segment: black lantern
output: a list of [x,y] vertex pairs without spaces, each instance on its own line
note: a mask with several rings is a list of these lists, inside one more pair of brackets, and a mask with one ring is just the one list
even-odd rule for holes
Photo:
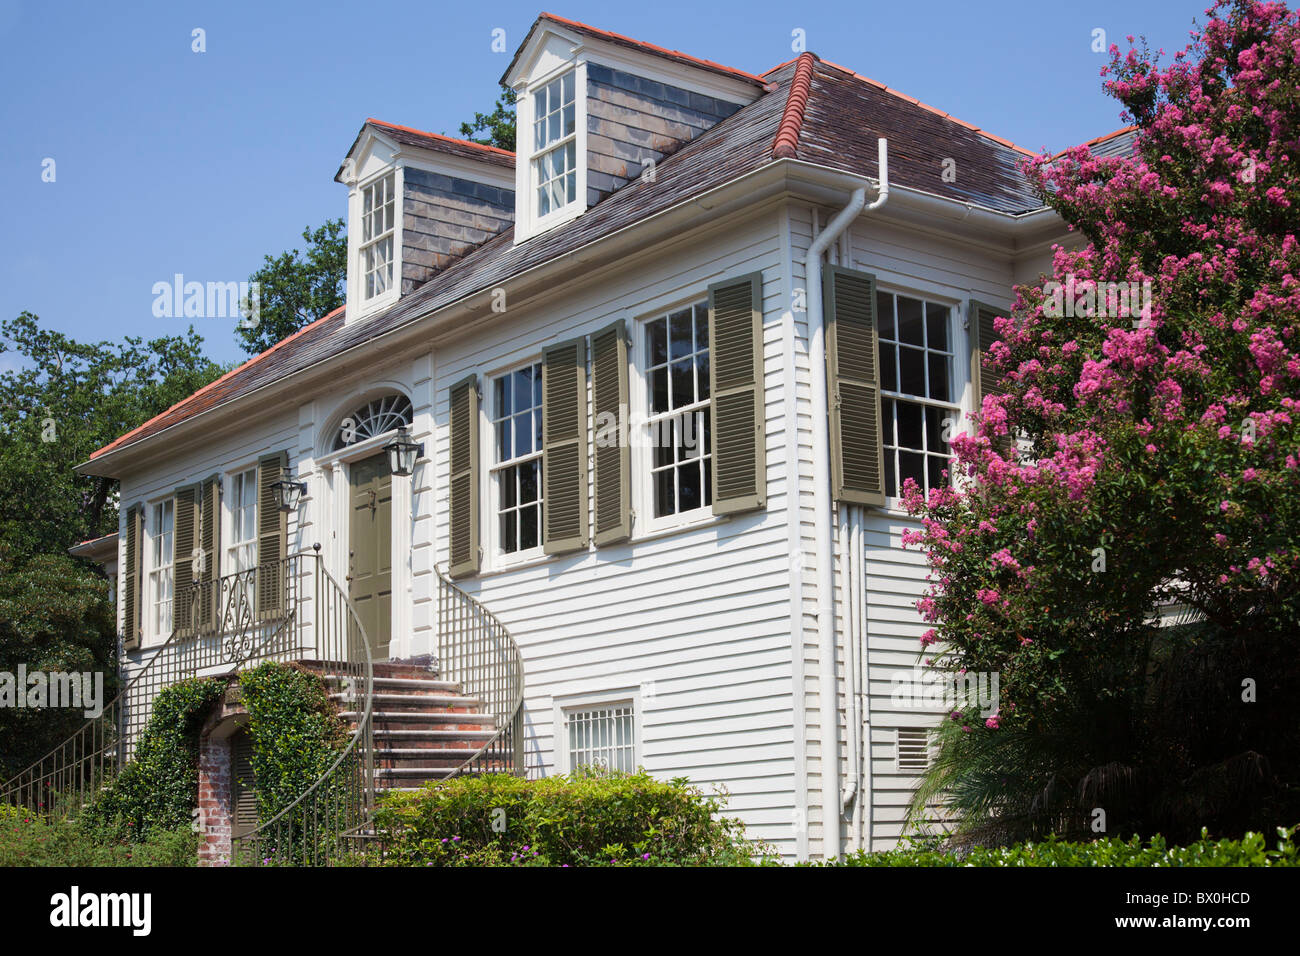
[[397,435],[385,445],[384,449],[387,453],[391,473],[395,476],[402,477],[412,476],[417,459],[423,454],[423,445],[413,442],[407,429],[404,427],[399,430]]
[[291,512],[296,509],[300,498],[306,491],[306,483],[283,478],[271,483],[271,489],[279,508],[283,512]]

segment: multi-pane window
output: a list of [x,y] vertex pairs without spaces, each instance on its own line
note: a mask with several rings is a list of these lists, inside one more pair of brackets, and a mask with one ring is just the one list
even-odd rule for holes
[[151,537],[150,546],[150,589],[151,611],[150,618],[153,635],[158,638],[170,636],[172,625],[173,591],[173,564],[174,504],[172,499],[153,505],[150,525]]
[[950,465],[950,450],[945,436],[954,433],[960,420],[960,409],[953,402],[953,352],[950,331],[951,306],[911,297],[878,291],[876,296],[879,351],[885,491],[888,496],[900,495],[904,481],[911,477],[924,491],[945,484],[943,473]]
[[645,322],[648,446],[650,450],[651,490],[656,518],[711,506],[711,432],[707,303],[702,302]]
[[536,215],[540,218],[575,201],[577,197],[576,170],[576,122],[575,73],[570,71],[539,89],[533,99],[534,130],[533,163],[538,201]]
[[511,554],[536,548],[540,542],[542,515],[542,420],[541,409],[542,387],[542,365],[538,363],[514,371],[494,379],[494,399],[491,417],[494,431],[495,463],[491,471],[496,488],[499,551]]
[[231,525],[226,566],[231,574],[251,569],[255,565],[257,551],[256,536],[257,482],[256,468],[251,468],[232,476],[230,490]]
[[394,175],[390,173],[362,190],[362,232],[360,254],[364,279],[364,298],[369,299],[388,291],[393,285],[394,263]]
[[568,766],[570,771],[586,766],[628,772],[635,771],[634,714],[632,703],[621,703],[566,712],[568,744]]

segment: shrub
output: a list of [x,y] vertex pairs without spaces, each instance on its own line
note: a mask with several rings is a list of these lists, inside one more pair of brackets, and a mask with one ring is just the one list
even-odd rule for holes
[[103,866],[196,866],[198,836],[187,827],[152,830],[140,840],[116,839],[103,832],[92,834],[74,820],[47,820],[33,816],[22,808],[0,807],[0,867],[31,866],[49,867],[56,866],[94,867]]
[[707,794],[683,778],[660,782],[642,771],[633,774],[585,771],[533,781],[505,775],[462,777],[430,785],[417,792],[382,794],[375,818],[387,865],[472,866],[748,865],[755,856],[771,855],[766,847],[745,842],[740,821],[723,817],[724,793]]
[[129,763],[106,786],[81,817],[82,826],[106,839],[140,839],[153,832],[189,827],[197,798],[199,733],[204,720],[225,689],[225,681],[214,678],[190,678],[167,687],[155,697],[152,712]]
[[945,849],[934,838],[914,841],[912,846],[884,852],[861,852],[838,859],[810,864],[814,866],[885,867],[1197,867],[1300,866],[1300,845],[1295,841],[1299,827],[1277,828],[1277,839],[1271,848],[1263,834],[1251,832],[1239,839],[1210,840],[1204,829],[1200,840],[1184,846],[1170,846],[1158,835],[1145,842],[1136,836],[1127,840],[1108,838],[1085,842],[1063,842],[1051,837],[1041,842],[1028,842],[1002,847],[974,847],[964,854]]

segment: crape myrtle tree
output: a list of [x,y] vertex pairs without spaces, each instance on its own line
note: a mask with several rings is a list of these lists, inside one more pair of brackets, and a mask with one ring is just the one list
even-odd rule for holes
[[[1189,46],[1164,65],[1144,49],[1112,49],[1104,86],[1138,128],[1132,157],[1097,158],[1084,146],[1025,164],[1044,200],[1087,240],[1081,249],[1055,249],[1054,275],[1018,289],[1010,315],[997,318],[974,435],[954,439],[954,484],[923,497],[913,484],[905,501],[921,525],[904,542],[926,550],[930,585],[917,608],[933,626],[921,639],[923,658],[951,674],[998,673],[1000,696],[995,714],[959,702],[936,734],[936,756],[911,811],[919,821],[936,799],[949,802],[960,840],[997,841],[1060,831],[1071,835],[1153,833],[1186,840],[1204,826],[1221,835],[1300,821],[1300,723],[1294,710],[1300,669],[1300,247],[1300,21],[1280,3],[1217,4]],[[1132,297],[1104,292],[1109,282],[1142,291]]]

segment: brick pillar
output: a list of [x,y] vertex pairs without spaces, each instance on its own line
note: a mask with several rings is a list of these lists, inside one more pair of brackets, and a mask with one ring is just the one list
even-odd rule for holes
[[201,839],[198,851],[199,864],[209,866],[228,866],[231,858],[232,795],[231,790],[231,747],[229,737],[217,738],[206,735],[200,738],[199,761],[198,805],[200,811]]

